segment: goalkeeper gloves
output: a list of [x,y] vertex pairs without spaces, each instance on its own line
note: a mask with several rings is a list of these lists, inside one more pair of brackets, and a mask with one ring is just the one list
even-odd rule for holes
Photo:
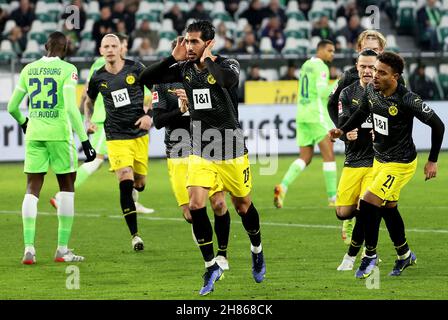
[[30,118],[26,117],[26,121],[21,125],[20,125],[24,134],[26,134],[27,126],[29,119]]
[[82,147],[86,158],[85,162],[89,162],[93,161],[96,157],[96,152],[94,148],[91,145],[89,140],[87,140],[82,142]]

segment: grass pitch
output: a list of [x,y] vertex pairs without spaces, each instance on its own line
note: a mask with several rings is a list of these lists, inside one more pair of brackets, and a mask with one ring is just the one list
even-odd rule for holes
[[[52,262],[57,240],[57,217],[48,200],[58,190],[54,174],[48,173],[39,201],[36,237],[37,265],[25,266],[20,263],[23,251],[22,226],[20,211],[26,182],[22,164],[1,164],[0,205],[0,299],[115,299],[178,300],[199,299],[198,291],[202,285],[203,262],[199,251],[191,240],[191,228],[183,219],[170,188],[165,160],[151,160],[147,188],[140,197],[142,204],[156,209],[156,213],[149,215],[139,215],[139,229],[145,244],[145,251],[136,253],[132,249],[128,231],[120,212],[118,186],[114,174],[108,172],[106,164],[87,181],[76,193],[75,202],[76,214],[70,247],[87,259],[82,263],[63,264]],[[398,279],[387,276],[393,267],[395,252],[383,224],[380,232],[379,255],[383,261],[380,265],[379,289],[367,289],[365,281],[354,279],[354,272],[341,272],[335,271],[346,250],[340,236],[341,222],[335,218],[334,209],[328,208],[321,168],[321,160],[318,156],[289,189],[283,209],[275,209],[273,205],[273,190],[295,157],[281,157],[276,175],[264,176],[259,174],[259,165],[253,165],[253,200],[260,214],[262,226],[262,237],[268,273],[264,282],[256,285],[251,274],[251,260],[248,238],[235,211],[230,209],[232,219],[229,252],[230,270],[225,272],[225,279],[216,283],[214,292],[204,299],[230,299],[241,300],[264,299],[287,300],[320,299],[448,299],[448,276],[446,246],[448,239],[447,199],[446,195],[448,154],[443,152],[439,159],[439,173],[436,179],[425,182],[423,172],[428,153],[421,153],[416,175],[402,191],[399,208],[406,225],[408,242],[418,258],[417,265],[406,269]],[[73,274],[69,266],[79,266],[79,289],[68,290],[66,285]],[[343,158],[338,156],[338,172],[340,172]]]

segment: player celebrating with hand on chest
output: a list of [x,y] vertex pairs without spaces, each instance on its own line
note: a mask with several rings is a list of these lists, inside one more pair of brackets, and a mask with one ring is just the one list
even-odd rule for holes
[[373,167],[373,179],[360,201],[359,214],[363,215],[366,252],[355,275],[358,278],[366,278],[371,274],[377,263],[377,245],[381,216],[389,215],[388,219],[396,230],[390,233],[396,249],[398,257],[390,276],[399,276],[405,268],[415,263],[417,257],[409,248],[405,235],[403,222],[397,223],[401,218],[397,206],[401,189],[405,186],[414,175],[417,165],[417,153],[412,137],[413,121],[414,117],[431,127],[431,150],[424,171],[426,180],[434,178],[437,173],[437,161],[443,139],[444,129],[444,124],[433,110],[423,102],[419,96],[411,92],[397,82],[404,69],[404,60],[397,54],[390,52],[385,52],[377,56],[373,82],[367,85],[358,109],[340,129],[333,129],[329,131],[330,138],[337,138],[359,126],[372,114],[373,127],[376,135],[373,143],[375,155]]

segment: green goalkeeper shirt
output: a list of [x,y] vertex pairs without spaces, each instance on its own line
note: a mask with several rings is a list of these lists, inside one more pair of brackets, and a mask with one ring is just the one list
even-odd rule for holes
[[329,94],[331,93],[333,86],[329,84],[329,68],[321,58],[312,57],[303,64],[300,70],[297,117],[297,122],[318,123],[328,124],[330,120],[326,106]]
[[25,116],[19,109],[20,103],[27,94],[29,97],[29,111],[28,115],[29,121],[27,125],[26,140],[53,141],[71,140],[72,136],[72,126],[82,142],[88,139],[82,122],[81,115],[76,104],[76,88],[78,77],[76,66],[62,60],[58,57],[42,57],[42,58],[25,66],[20,74],[19,81],[8,104],[8,112],[17,120],[19,124],[23,124],[26,120]]

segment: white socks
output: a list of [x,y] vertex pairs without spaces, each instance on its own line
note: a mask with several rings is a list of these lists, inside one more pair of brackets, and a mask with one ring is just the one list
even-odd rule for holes
[[32,194],[25,194],[24,199],[22,205],[22,217],[27,218],[33,218],[35,219],[37,215],[37,204],[39,200],[37,197]]
[[58,215],[69,216],[74,216],[74,192],[64,192],[60,191],[62,192],[58,192],[57,197],[58,206],[57,213]]

